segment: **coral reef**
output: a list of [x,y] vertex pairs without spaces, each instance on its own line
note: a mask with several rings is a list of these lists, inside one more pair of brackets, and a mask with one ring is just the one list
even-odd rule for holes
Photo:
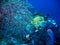
[[[19,44],[23,43],[22,38],[22,33],[26,26],[30,21],[29,20],[31,19],[32,13],[27,9],[29,8],[33,8],[31,4],[28,3],[28,0],[2,0],[4,1],[1,0],[0,5],[1,5],[0,8],[0,45],[13,45],[14,44],[15,45],[21,45]],[[11,44],[11,43],[12,43],[12,44]]]

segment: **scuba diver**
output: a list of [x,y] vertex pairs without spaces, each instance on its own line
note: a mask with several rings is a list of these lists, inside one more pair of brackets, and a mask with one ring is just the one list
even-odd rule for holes
[[39,13],[35,13],[33,16],[31,21],[30,24],[27,24],[26,29],[28,31],[25,31],[29,33],[26,33],[24,43],[28,44],[29,45],[54,45],[54,34],[52,30],[52,27],[56,26],[56,25],[55,21],[50,19],[50,18],[47,17],[49,16],[43,16],[43,15]]

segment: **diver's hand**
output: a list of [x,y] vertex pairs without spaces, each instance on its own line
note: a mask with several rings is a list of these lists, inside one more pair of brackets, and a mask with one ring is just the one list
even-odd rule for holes
[[27,38],[29,41],[30,35],[28,33],[26,36],[26,40]]

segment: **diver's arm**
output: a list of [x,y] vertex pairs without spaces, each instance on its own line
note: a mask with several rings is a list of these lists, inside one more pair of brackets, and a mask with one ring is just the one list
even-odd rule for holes
[[47,36],[48,34],[47,38],[46,45],[54,45],[54,35],[52,30],[50,29],[47,30]]

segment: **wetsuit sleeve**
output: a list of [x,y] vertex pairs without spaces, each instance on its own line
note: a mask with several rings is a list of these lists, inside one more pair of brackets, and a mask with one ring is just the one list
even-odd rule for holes
[[46,45],[54,45],[54,35],[52,30],[50,28],[47,32],[47,38]]

